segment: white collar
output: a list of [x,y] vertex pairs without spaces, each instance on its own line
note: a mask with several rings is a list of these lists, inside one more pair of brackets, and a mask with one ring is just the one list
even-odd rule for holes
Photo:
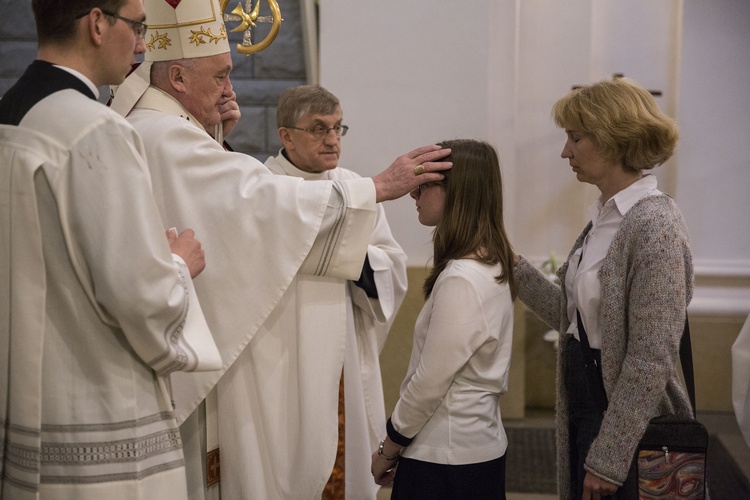
[[603,203],[601,196],[589,207],[588,211],[592,221],[595,223],[600,216],[609,209],[616,207],[622,217],[639,201],[649,195],[660,194],[657,188],[657,180],[655,176],[647,172],[637,181],[617,193],[611,198]]
[[285,174],[291,176],[302,178],[306,180],[330,180],[330,170],[322,172],[310,172],[304,171],[295,166],[284,154],[284,148],[281,148],[276,158],[277,161],[281,166]]

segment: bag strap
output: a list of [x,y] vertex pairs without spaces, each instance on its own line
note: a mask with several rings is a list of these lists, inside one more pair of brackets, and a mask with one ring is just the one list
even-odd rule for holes
[[685,382],[693,413],[693,419],[696,415],[696,403],[694,379],[694,373],[689,323],[686,311],[685,325],[680,344],[680,360]]
[[[580,340],[583,348],[584,361],[587,368],[597,405],[603,413],[607,408],[608,402],[604,388],[601,367],[597,364],[592,352],[579,310],[576,308],[577,321]],[[688,318],[686,313],[684,330],[681,338],[679,355],[684,378],[692,410],[693,418],[695,418],[696,412],[694,374],[689,323]]]

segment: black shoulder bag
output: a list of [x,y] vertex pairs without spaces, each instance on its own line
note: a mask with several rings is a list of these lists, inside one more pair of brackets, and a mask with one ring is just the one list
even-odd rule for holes
[[[639,500],[668,499],[688,498],[692,500],[703,500],[707,498],[706,473],[706,459],[708,444],[708,433],[704,426],[695,419],[695,392],[689,324],[686,316],[685,326],[680,345],[680,359],[687,390],[691,403],[693,418],[681,418],[674,415],[663,415],[653,418],[649,423],[635,453]],[[594,397],[603,414],[608,404],[600,367],[596,364],[578,309],[577,312],[577,323],[588,375],[595,393]]]

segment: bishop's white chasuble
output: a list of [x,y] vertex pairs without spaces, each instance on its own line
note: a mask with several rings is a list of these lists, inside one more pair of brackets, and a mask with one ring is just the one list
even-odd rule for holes
[[[247,155],[225,151],[176,100],[154,88],[148,89],[128,118],[144,139],[155,195],[165,225],[194,228],[206,251],[207,268],[194,285],[224,361],[222,372],[173,376],[178,419],[186,420],[212,389],[216,389],[219,449],[221,456],[221,494],[224,499],[290,499],[319,498],[332,467],[336,452],[338,386],[344,359],[345,331],[323,327],[322,317],[345,321],[346,309],[343,300],[320,304],[314,310],[303,306],[313,298],[299,292],[295,283],[304,275],[358,279],[364,261],[376,211],[374,187],[370,179],[312,182],[272,175],[262,164]],[[186,440],[200,445],[198,414],[193,416],[183,431]],[[190,492],[193,499],[206,495],[202,484]],[[303,336],[297,328],[300,323],[311,326]],[[198,469],[194,472],[201,478],[205,471]]]

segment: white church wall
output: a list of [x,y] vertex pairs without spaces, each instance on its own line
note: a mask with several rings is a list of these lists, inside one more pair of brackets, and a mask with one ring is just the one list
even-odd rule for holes
[[681,140],[677,156],[679,167],[677,182],[678,200],[688,223],[695,262],[698,287],[691,307],[698,312],[713,312],[746,316],[750,310],[750,150],[750,35],[750,3],[745,0],[722,0],[709,2],[685,2],[679,116]]
[[[750,186],[750,170],[744,165],[750,157],[750,95],[747,91],[750,6],[745,0],[701,2],[630,0],[610,3],[591,0],[472,0],[460,3],[428,0],[366,2],[362,0],[320,0],[321,83],[342,98],[345,120],[352,128],[344,143],[343,164],[367,176],[378,172],[396,156],[419,145],[451,137],[471,137],[488,140],[499,149],[503,166],[508,227],[516,250],[539,262],[552,252],[563,258],[586,220],[585,207],[599,195],[595,187],[579,184],[560,155],[565,136],[550,119],[551,106],[574,85],[609,78],[618,71],[663,94],[657,101],[668,114],[678,117],[682,138],[676,157],[657,170],[661,188],[677,198],[690,228],[698,278],[695,306],[702,310],[720,307],[738,314],[750,312],[750,206],[744,193]],[[394,233],[406,250],[412,267],[426,264],[431,253],[430,230],[419,225],[411,198],[385,204]]]
[[[489,43],[491,24],[487,22],[494,0],[472,1],[467,3],[387,0],[376,2],[360,0],[323,0],[320,4],[320,65],[321,83],[341,98],[345,121],[351,128],[343,143],[342,164],[364,175],[376,174],[398,156],[420,146],[451,138],[466,137],[488,139],[490,78],[488,73]],[[432,252],[431,231],[418,223],[413,200],[407,197],[386,204],[386,210],[395,236],[408,252],[410,266],[426,265]]]

